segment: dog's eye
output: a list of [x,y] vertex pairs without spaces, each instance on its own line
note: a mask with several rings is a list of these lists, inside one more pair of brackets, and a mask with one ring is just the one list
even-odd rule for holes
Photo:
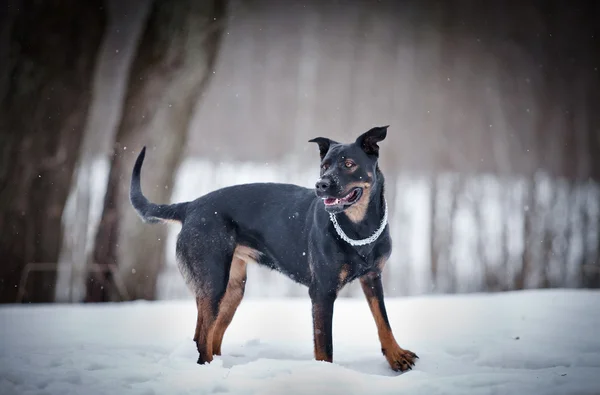
[[348,168],[353,168],[351,167],[355,166],[355,163],[354,162],[350,160],[346,160],[344,164],[345,167]]

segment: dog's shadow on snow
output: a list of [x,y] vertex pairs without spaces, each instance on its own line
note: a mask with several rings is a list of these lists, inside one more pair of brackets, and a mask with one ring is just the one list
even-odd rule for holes
[[[276,345],[261,342],[255,339],[233,348],[230,352],[224,351],[220,358],[225,368],[231,368],[235,366],[248,364],[262,359],[267,360],[271,360],[313,362],[314,358],[312,354],[294,352],[294,350]],[[365,374],[384,376],[397,376],[402,373],[392,371],[387,362],[383,356],[370,356],[363,358],[334,360],[334,365],[336,365]]]

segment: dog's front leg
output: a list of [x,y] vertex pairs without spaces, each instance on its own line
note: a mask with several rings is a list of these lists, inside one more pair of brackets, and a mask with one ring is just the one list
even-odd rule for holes
[[411,369],[415,362],[417,355],[410,351],[403,349],[398,345],[392,332],[385,308],[382,283],[380,273],[376,272],[371,272],[360,278],[360,282],[376,324],[383,353],[391,367],[395,371],[405,371]]
[[332,362],[333,356],[332,321],[333,319],[333,309],[335,300],[337,296],[335,291],[333,292],[320,289],[319,286],[311,286],[309,289],[309,294],[311,298],[312,304],[314,344],[314,354],[316,360],[323,361]]

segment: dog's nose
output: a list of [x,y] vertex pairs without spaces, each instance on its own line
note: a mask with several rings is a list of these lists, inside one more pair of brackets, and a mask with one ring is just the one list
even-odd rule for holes
[[318,180],[315,186],[317,191],[322,192],[324,192],[328,190],[331,184],[331,181],[327,179],[322,179]]

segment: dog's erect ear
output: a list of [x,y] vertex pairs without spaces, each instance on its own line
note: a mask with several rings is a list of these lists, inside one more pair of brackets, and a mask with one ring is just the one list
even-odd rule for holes
[[379,156],[379,147],[377,143],[385,139],[389,125],[385,126],[375,127],[366,132],[357,138],[355,143],[362,148],[364,152],[368,155]]
[[319,137],[309,140],[309,142],[313,142],[318,144],[321,161],[324,158],[328,151],[331,145],[338,144],[340,144],[334,141],[327,138],[322,137]]

